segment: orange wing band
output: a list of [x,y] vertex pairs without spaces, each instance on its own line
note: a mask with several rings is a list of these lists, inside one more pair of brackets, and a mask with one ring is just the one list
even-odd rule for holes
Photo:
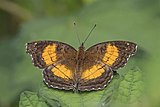
[[42,57],[44,61],[46,64],[46,65],[50,65],[54,63],[57,59],[56,54],[56,46],[57,48],[56,44],[52,44],[54,45],[49,45],[46,47],[45,48],[42,53]]
[[83,72],[81,78],[83,79],[87,79],[88,80],[96,78],[101,76],[103,72],[104,73],[105,71],[104,67],[103,69],[101,65],[93,65],[93,66]]
[[106,51],[106,52],[103,58],[104,63],[110,66],[113,66],[111,65],[115,62],[119,55],[119,51],[117,47],[115,46],[113,46],[109,44],[108,46],[107,44]]
[[57,66],[51,69],[51,70],[55,76],[56,76],[66,79],[73,79],[73,75],[72,72],[74,71],[72,71],[65,66],[66,65],[59,64],[57,65],[55,65]]

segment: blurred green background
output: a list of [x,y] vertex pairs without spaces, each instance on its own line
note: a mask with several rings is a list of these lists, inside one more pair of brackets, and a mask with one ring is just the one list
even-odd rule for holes
[[25,90],[33,91],[37,91],[40,86],[42,79],[41,75],[41,71],[33,66],[31,62],[31,58],[25,53],[25,43],[36,40],[56,40],[68,43],[69,44],[76,48],[79,46],[78,40],[73,25],[74,20],[77,23],[78,33],[82,42],[86,36],[96,22],[97,26],[91,36],[85,44],[86,48],[92,45],[103,41],[116,40],[127,40],[132,41],[138,44],[138,51],[136,56],[136,65],[140,68],[143,73],[143,79],[145,86],[141,100],[142,104],[137,106],[142,107],[160,107],[160,82],[160,61],[160,0],[0,0],[0,107],[17,107],[20,99],[20,94]]

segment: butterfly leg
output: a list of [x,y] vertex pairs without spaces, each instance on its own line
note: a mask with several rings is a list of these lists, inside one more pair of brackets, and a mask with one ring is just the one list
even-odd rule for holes
[[113,71],[113,75],[120,75],[116,72],[118,71],[112,70]]
[[119,79],[120,77],[120,75],[116,72],[118,71],[113,70],[113,74],[114,78],[115,78]]

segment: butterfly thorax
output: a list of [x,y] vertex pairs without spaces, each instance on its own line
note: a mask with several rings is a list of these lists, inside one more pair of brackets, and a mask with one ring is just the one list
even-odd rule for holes
[[79,48],[77,54],[77,60],[82,61],[84,58],[85,48],[83,44],[82,42],[82,44]]

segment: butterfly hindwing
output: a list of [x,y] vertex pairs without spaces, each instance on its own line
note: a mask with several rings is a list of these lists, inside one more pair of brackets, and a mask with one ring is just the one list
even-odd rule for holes
[[113,76],[113,72],[111,68],[103,63],[99,61],[95,61],[88,63],[87,64],[87,60],[84,60],[85,65],[84,65],[83,69],[84,69],[82,73],[81,78],[79,82],[79,90],[84,91],[96,90],[103,89],[111,80]]
[[44,69],[43,73],[43,77],[44,81],[48,87],[56,88],[61,89],[69,90],[75,88],[73,87],[74,85],[74,76],[73,72],[75,67],[75,64],[74,64],[71,66],[70,67],[65,59],[64,61],[60,62],[55,65],[52,65],[48,67],[45,69]]

